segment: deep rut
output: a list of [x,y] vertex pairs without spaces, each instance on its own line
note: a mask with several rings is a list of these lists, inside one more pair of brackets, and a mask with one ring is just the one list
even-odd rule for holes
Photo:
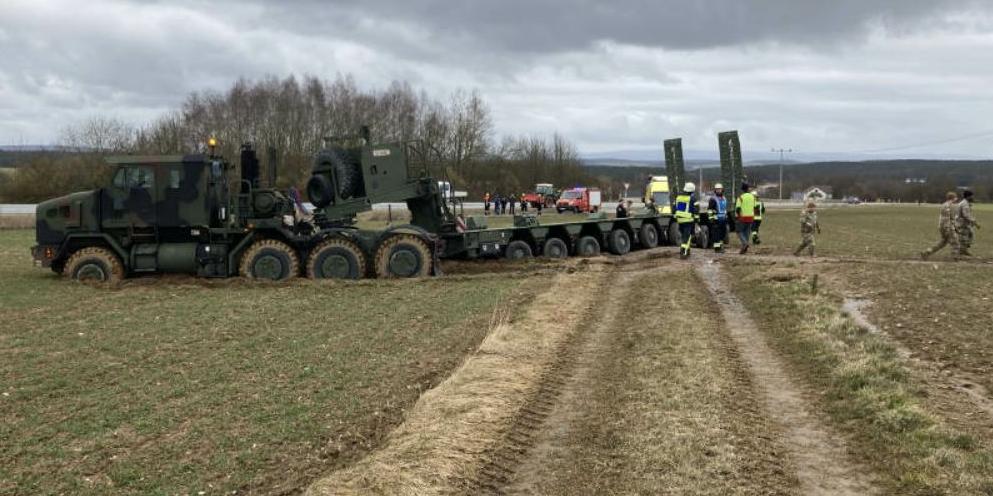
[[845,442],[824,425],[809,409],[801,389],[794,383],[782,362],[770,347],[743,305],[722,280],[720,263],[705,259],[694,262],[696,270],[727,321],[730,335],[750,370],[769,417],[782,427],[785,437],[784,442],[794,460],[802,492],[811,495],[860,495],[877,493],[868,470],[848,458]]

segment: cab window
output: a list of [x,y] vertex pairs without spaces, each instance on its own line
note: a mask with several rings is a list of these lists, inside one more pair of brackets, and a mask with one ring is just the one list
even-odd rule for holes
[[151,189],[154,187],[154,171],[151,167],[135,166],[128,166],[119,168],[113,179],[113,184],[115,188],[127,190],[136,188]]
[[171,189],[179,189],[181,184],[183,172],[180,168],[170,168],[168,177],[169,181],[168,187]]

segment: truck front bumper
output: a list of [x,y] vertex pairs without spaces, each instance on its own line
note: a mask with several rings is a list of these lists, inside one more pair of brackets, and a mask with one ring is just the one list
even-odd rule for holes
[[53,261],[59,252],[59,247],[52,245],[36,245],[31,248],[31,253],[35,266],[45,267],[46,268],[51,267]]

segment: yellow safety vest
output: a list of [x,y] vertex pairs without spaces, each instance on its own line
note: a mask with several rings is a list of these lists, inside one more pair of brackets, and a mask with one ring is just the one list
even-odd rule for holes
[[741,209],[738,218],[745,222],[753,222],[755,215],[756,198],[751,192],[742,193],[736,201],[736,209]]
[[694,220],[692,213],[690,211],[691,195],[681,194],[676,197],[675,211],[674,216],[679,224],[693,222]]

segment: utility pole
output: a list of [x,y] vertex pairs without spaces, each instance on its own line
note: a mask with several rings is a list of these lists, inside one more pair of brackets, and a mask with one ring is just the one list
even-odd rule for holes
[[783,200],[783,178],[784,156],[785,153],[792,153],[793,150],[791,148],[787,149],[781,148],[778,149],[774,148],[770,151],[779,153],[779,200]]

